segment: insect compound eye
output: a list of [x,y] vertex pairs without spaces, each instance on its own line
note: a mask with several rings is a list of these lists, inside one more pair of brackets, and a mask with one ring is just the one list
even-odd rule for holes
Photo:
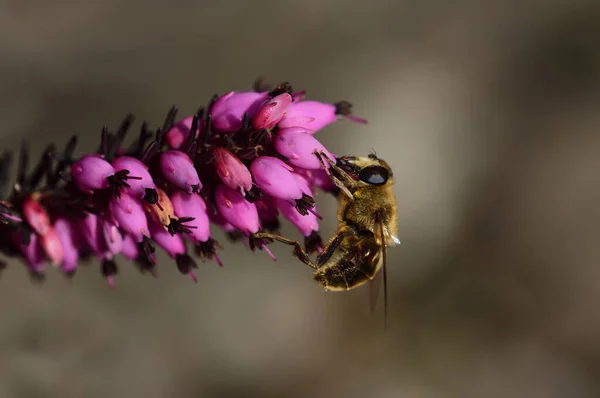
[[378,166],[370,166],[362,169],[359,174],[359,179],[364,182],[373,185],[382,185],[386,183],[389,177],[389,173],[384,167]]

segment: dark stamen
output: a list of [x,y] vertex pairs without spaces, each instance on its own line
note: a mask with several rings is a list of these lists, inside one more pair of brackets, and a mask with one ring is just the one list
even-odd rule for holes
[[302,215],[306,215],[308,214],[308,210],[313,208],[315,205],[315,201],[312,197],[305,194],[304,193],[302,197],[301,198],[296,200],[296,206],[295,206],[298,212]]
[[307,237],[305,237],[305,248],[307,253],[309,254],[319,252],[321,252],[323,248],[323,242],[321,237],[317,231],[312,231],[310,235]]
[[263,193],[257,186],[253,185],[251,189],[252,190],[246,191],[246,193],[245,198],[248,202],[253,203],[259,200],[263,197]]
[[[210,238],[205,242],[200,242],[196,245],[195,250],[196,254],[204,261],[206,259],[213,259],[213,257],[216,257],[217,249],[221,249],[223,247],[215,240]],[[223,264],[218,264],[221,265]]]
[[195,220],[195,217],[182,217],[177,219],[170,218],[170,222],[167,228],[168,232],[173,236],[179,233],[183,233],[190,234],[192,233],[191,229],[196,229],[196,226],[186,225],[185,223]]
[[192,270],[198,267],[193,259],[186,253],[184,254],[178,254],[175,259],[177,266],[178,270],[183,274],[188,275],[196,282],[196,278]]
[[154,204],[158,203],[158,192],[153,188],[145,188],[145,195],[143,198],[146,202],[150,204]]

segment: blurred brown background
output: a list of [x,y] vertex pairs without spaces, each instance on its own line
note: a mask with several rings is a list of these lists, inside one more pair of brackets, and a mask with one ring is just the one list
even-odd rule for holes
[[[223,270],[212,263],[202,265],[197,286],[178,274],[166,259],[159,280],[141,276],[123,262],[115,291],[109,291],[95,266],[81,269],[72,285],[53,272],[43,286],[31,284],[21,264],[11,264],[0,280],[0,397],[265,397],[600,397],[600,213],[600,112],[600,4],[596,1],[344,1],[340,0],[278,1],[72,1],[0,1],[0,66],[2,147],[15,149],[23,137],[31,138],[35,150],[54,139],[61,146],[73,132],[84,138],[81,150],[95,147],[103,123],[114,127],[129,110],[157,125],[174,102],[187,115],[216,93],[248,88],[259,75],[275,83],[287,80],[316,100],[354,102],[356,114],[370,119],[367,127],[341,121],[318,135],[334,153],[367,154],[372,148],[395,169],[402,245],[390,251],[390,330],[383,332],[381,311],[369,314],[366,288],[342,294],[323,293],[312,279],[310,271],[292,258],[287,247],[273,247],[280,260],[273,264],[264,253],[249,254],[242,245],[226,243]],[[324,236],[334,232],[335,200],[320,196]],[[295,230],[287,225],[285,234],[296,236]]]

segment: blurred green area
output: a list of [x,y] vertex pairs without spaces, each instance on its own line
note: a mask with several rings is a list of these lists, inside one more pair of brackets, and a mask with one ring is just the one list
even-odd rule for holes
[[[2,274],[0,294],[0,397],[338,397],[599,397],[600,317],[594,308],[600,299],[600,133],[600,7],[597,1],[347,1],[335,0],[234,2],[107,0],[103,2],[7,0],[0,2],[0,107],[3,148],[16,148],[25,137],[37,152],[51,140],[62,146],[71,134],[80,134],[82,150],[95,148],[103,123],[114,127],[128,111],[157,125],[173,103],[188,115],[216,93],[248,88],[259,75],[275,83],[287,80],[316,100],[354,102],[356,113],[369,119],[367,127],[341,121],[318,135],[334,154],[367,154],[372,148],[395,169],[402,245],[389,251],[390,295],[390,330],[384,333],[381,309],[370,315],[366,289],[343,293],[325,293],[313,282],[310,271],[294,259],[286,246],[273,247],[280,261],[273,264],[263,252],[252,255],[240,244],[225,243],[223,270],[212,263],[202,265],[197,286],[182,277],[164,256],[158,280],[142,275],[123,262],[115,291],[106,288],[95,263],[82,268],[72,284],[52,272],[44,286],[31,284],[21,264],[13,264]],[[317,198],[326,237],[334,231],[335,200],[322,196]],[[298,236],[288,224],[283,233]]]

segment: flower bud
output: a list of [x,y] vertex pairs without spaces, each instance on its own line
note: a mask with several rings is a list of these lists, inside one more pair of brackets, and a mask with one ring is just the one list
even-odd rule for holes
[[[194,118],[193,116],[189,116],[174,125],[166,134],[165,138],[168,145],[171,149],[180,149],[182,145],[188,141],[192,124]],[[200,131],[201,127],[201,123],[199,123],[198,128],[196,132],[196,138]]]
[[[156,204],[144,203],[145,211],[150,215],[151,219],[160,225],[166,230],[170,224],[172,219],[178,219],[175,215],[172,203],[170,199],[166,193],[161,189],[157,187],[158,200]],[[188,194],[182,193],[186,196]]]
[[60,238],[53,227],[50,227],[45,234],[40,236],[40,243],[43,249],[47,256],[50,260],[53,265],[58,266],[62,263],[63,259],[63,249]]
[[251,171],[255,181],[259,188],[265,193],[276,198],[287,200],[295,200],[301,198],[303,194],[296,180],[292,174],[293,169],[281,160],[273,157],[266,156],[262,156],[255,159],[251,165]]
[[139,199],[143,199],[147,194],[147,190],[155,190],[156,187],[146,165],[136,158],[127,156],[122,156],[115,159],[112,163],[115,170],[128,170],[132,175],[136,176],[136,179],[128,179],[127,182],[129,188],[125,187],[124,189],[131,195]]
[[108,179],[111,176],[115,174],[115,170],[109,162],[103,159],[100,155],[93,154],[84,156],[71,166],[71,174],[73,182],[77,185],[80,190],[90,193],[96,190],[106,189],[110,186]]
[[160,161],[160,165],[163,176],[171,183],[180,189],[191,194],[193,192],[197,191],[202,188],[202,186],[196,170],[192,161],[187,154],[177,150],[169,150],[161,154]]
[[308,169],[321,169],[323,166],[314,152],[324,152],[326,156],[335,161],[335,156],[328,152],[323,145],[304,129],[296,127],[280,130],[275,138],[274,145],[277,152],[282,155],[287,157],[292,165]]
[[98,259],[103,260],[107,251],[106,245],[102,231],[101,219],[98,215],[89,213],[84,219],[80,221],[80,226],[81,232],[86,243],[91,252],[95,254]]
[[114,220],[121,229],[132,236],[137,243],[141,242],[144,236],[148,236],[148,223],[143,205],[140,200],[133,197],[126,193],[122,193],[120,198],[112,197],[109,202],[109,207],[110,213]]
[[212,116],[212,127],[216,130],[222,132],[237,132],[242,126],[243,120],[246,113],[252,118],[256,113],[264,102],[269,98],[269,94],[266,92],[259,93],[255,92],[230,92],[217,100],[211,108],[210,113]]
[[46,234],[51,227],[49,217],[46,211],[39,202],[31,197],[29,197],[23,202],[22,209],[24,217],[28,223],[33,229],[36,232],[40,235]]
[[262,105],[252,119],[252,125],[256,130],[269,129],[275,126],[284,116],[287,109],[292,102],[292,96],[287,93],[283,93],[276,96]]
[[120,253],[123,247],[123,238],[121,233],[116,225],[110,220],[106,218],[102,218],[101,223],[102,231],[107,251],[114,255]]
[[223,184],[219,184],[215,191],[215,205],[220,215],[233,226],[247,235],[258,232],[260,225],[256,205],[247,201],[240,193],[230,188]]
[[243,196],[245,196],[245,192],[252,189],[252,175],[246,166],[234,155],[229,151],[223,148],[217,148],[212,151],[215,158],[215,168],[218,175],[223,183],[232,189],[240,190]]
[[182,238],[179,234],[172,235],[167,231],[165,230],[163,226],[152,220],[149,223],[150,234],[153,241],[154,241],[172,258],[179,254],[183,254],[186,252],[186,248]]
[[22,254],[27,264],[29,271],[35,273],[42,273],[45,269],[46,265],[45,260],[45,255],[43,250],[40,244],[40,241],[38,237],[35,233],[31,233],[30,238],[29,244],[27,245],[20,243],[21,239],[20,237],[15,237],[15,241],[17,238],[19,242],[19,247]]
[[186,222],[186,225],[195,228],[190,228],[191,234],[188,235],[197,243],[206,241],[211,237],[210,230],[210,223],[205,202],[198,194],[189,195],[180,191],[176,191],[171,196],[171,200],[175,213],[176,217],[194,217],[194,219]]
[[342,116],[358,123],[366,123],[366,120],[356,117],[351,114],[351,104],[345,101],[334,104],[329,104],[316,101],[301,101],[291,104],[288,108],[285,115],[278,125],[280,128],[301,127],[316,132],[338,120],[338,116]]
[[296,226],[299,231],[306,237],[310,236],[313,231],[319,231],[319,226],[318,219],[314,214],[310,212],[306,215],[302,215],[298,212],[296,208],[288,202],[280,199],[276,199],[277,205],[284,217],[289,220],[292,224]]
[[122,253],[126,258],[132,261],[137,259],[139,255],[139,249],[138,244],[130,234],[125,234],[123,238]]
[[61,242],[63,254],[61,269],[66,275],[74,273],[78,265],[79,259],[79,249],[76,244],[75,235],[77,232],[71,221],[64,218],[58,218],[55,222],[53,227]]

